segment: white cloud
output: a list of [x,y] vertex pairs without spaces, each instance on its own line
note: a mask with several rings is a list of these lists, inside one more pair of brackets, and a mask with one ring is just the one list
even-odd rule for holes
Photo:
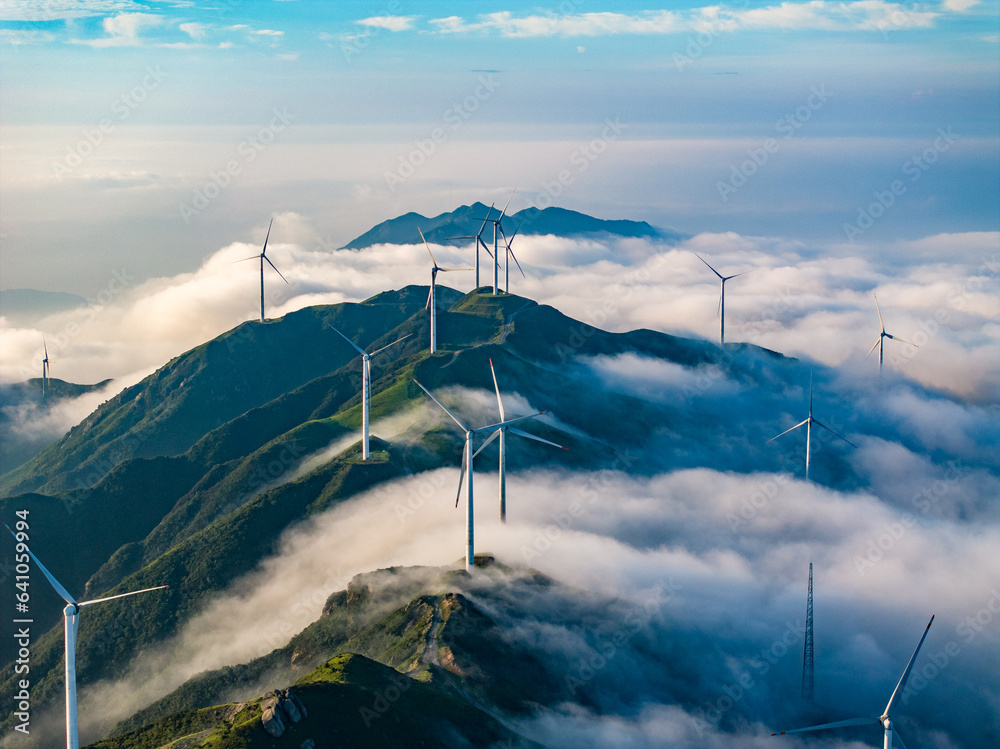
[[980,4],[980,0],[944,0],[943,7],[947,10],[954,12],[962,13]]
[[23,0],[1,0],[0,5],[0,20],[10,20],[36,22],[62,20],[98,16],[102,16],[133,11],[147,11],[147,7],[132,0],[46,0],[42,2],[27,2]]
[[409,30],[414,27],[415,16],[373,16],[356,21],[355,23],[363,26],[381,28],[395,32]]
[[97,48],[128,46],[137,46],[142,43],[139,35],[145,30],[162,26],[165,22],[161,16],[145,13],[125,13],[105,18],[102,25],[108,36],[101,38],[89,40],[74,40],[75,43],[83,44]]
[[192,23],[183,23],[179,25],[179,29],[189,35],[192,39],[197,40],[203,39],[207,36],[208,28],[205,24],[190,22]]
[[56,39],[55,35],[49,32],[21,29],[0,29],[0,44],[19,45],[39,44],[52,42]]
[[[848,30],[893,30],[931,27],[939,14],[881,0],[856,0],[852,2],[828,2],[824,0],[812,0],[798,3],[786,2],[761,8],[737,10],[721,6],[711,6],[682,11],[650,11],[634,14],[603,12],[557,15],[535,15],[519,16],[507,11],[479,15],[475,21],[468,21],[458,15],[430,20],[430,24],[440,33],[490,33],[509,38],[562,36],[569,37],[627,34],[665,34],[691,31],[717,33],[745,30],[766,30],[770,29],[843,31]],[[969,0],[951,0],[958,5]]]
[[[726,234],[701,234],[674,246],[633,239],[602,242],[519,235],[516,250],[528,277],[514,281],[513,292],[554,306],[571,317],[615,332],[643,328],[718,340],[718,281],[693,253],[698,252],[725,274],[754,267],[758,269],[727,284],[726,340],[752,343],[793,356],[804,356],[864,377],[876,377],[877,361],[864,357],[880,332],[872,292],[877,292],[888,332],[919,345],[919,349],[886,340],[886,377],[902,376],[979,401],[995,400],[1000,390],[1000,267],[997,233],[949,234],[881,245],[876,254],[849,245],[814,249],[785,239]],[[57,348],[67,379],[88,383],[156,366],[256,315],[258,278],[252,263],[234,266],[231,261],[257,253],[257,243],[234,243],[212,254],[196,271],[147,281],[99,306],[51,317],[32,332],[0,326],[0,344],[7,353],[0,365],[0,381],[21,381],[35,375],[33,367],[23,371],[18,362],[34,361],[43,330]],[[291,285],[267,283],[268,316],[276,317],[311,304],[356,301],[390,288],[427,283],[427,269],[418,247],[382,245],[361,252],[324,250],[309,223],[296,213],[278,215],[268,249]],[[469,247],[441,247],[434,250],[441,264],[460,268],[469,263]],[[473,273],[452,273],[446,284],[464,291],[472,288]],[[262,244],[266,224],[255,229]],[[60,334],[75,323],[74,337]]]

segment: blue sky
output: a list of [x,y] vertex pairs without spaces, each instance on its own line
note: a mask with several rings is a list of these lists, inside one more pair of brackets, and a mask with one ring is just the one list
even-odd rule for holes
[[[3,286],[92,293],[125,261],[140,278],[189,271],[219,247],[246,237],[272,214],[293,211],[309,218],[319,234],[341,245],[379,221],[412,210],[434,215],[477,200],[491,201],[517,186],[517,209],[546,200],[607,218],[633,218],[695,234],[704,231],[803,238],[819,244],[884,242],[954,232],[998,229],[1000,30],[997,2],[738,2],[730,5],[564,2],[547,7],[526,3],[329,3],[299,1],[139,2],[108,0],[0,2],[2,83]],[[859,212],[900,178],[908,189],[863,236],[847,236]],[[194,215],[183,209],[223,182],[222,193]],[[926,152],[935,160],[912,175],[912,159]],[[223,174],[234,159],[239,173]],[[940,149],[942,131],[954,136]]]

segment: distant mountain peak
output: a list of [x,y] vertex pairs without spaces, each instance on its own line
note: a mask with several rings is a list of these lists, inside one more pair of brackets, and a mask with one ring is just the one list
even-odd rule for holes
[[[659,229],[643,221],[601,219],[576,211],[555,206],[542,209],[530,207],[504,217],[500,223],[504,232],[508,237],[517,229],[521,235],[554,235],[562,237],[583,237],[606,236],[646,238],[675,243],[686,236],[669,229]],[[441,244],[454,238],[474,235],[482,228],[484,220],[498,217],[502,207],[476,203],[460,206],[454,210],[429,218],[413,211],[382,222],[345,245],[343,249],[360,249],[378,244],[420,244],[418,226],[428,241]],[[492,227],[486,225],[483,237],[492,242]]]

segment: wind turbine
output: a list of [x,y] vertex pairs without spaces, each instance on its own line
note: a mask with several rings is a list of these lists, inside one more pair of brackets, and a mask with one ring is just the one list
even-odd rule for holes
[[484,230],[494,206],[492,203],[477,234],[473,235],[466,235],[453,237],[449,237],[448,240],[475,239],[476,254],[475,273],[475,287],[477,291],[480,284],[480,260],[479,249],[481,245],[488,255],[493,256],[481,235]]
[[19,540],[9,526],[4,525],[18,543],[28,554],[56,592],[67,604],[63,611],[64,615],[65,649],[65,699],[66,713],[67,749],[79,749],[77,706],[75,657],[80,610],[85,607],[112,600],[170,587],[165,585],[82,602],[76,601],[72,596],[45,567],[23,542]]
[[47,352],[47,345],[43,335],[43,345],[44,357],[42,363],[42,400],[45,400],[48,382],[50,364]]
[[505,239],[506,250],[505,259],[505,284],[504,289],[505,293],[509,293],[509,260],[513,258],[518,269],[521,273],[522,277],[526,277],[517,259],[512,250],[512,243],[518,232],[523,221],[518,224],[513,234],[509,240]]
[[807,431],[805,469],[805,477],[808,482],[809,478],[811,429],[812,424],[816,424],[853,447],[857,447],[856,445],[820,422],[813,417],[813,397],[812,372],[810,378],[810,388],[809,413],[806,419],[767,441],[769,443],[790,432],[804,425],[807,427]]
[[727,281],[752,271],[746,271],[728,276],[723,276],[713,267],[699,255],[695,254],[721,281],[721,290],[719,307],[720,323],[720,345],[724,345],[724,334],[725,308],[724,304],[725,294],[725,284]]
[[418,230],[432,261],[431,284],[427,304],[430,314],[430,353],[436,353],[436,276],[439,271],[447,272],[458,271],[469,271],[473,269],[469,268],[443,268],[439,267],[419,226]]
[[893,716],[897,704],[905,689],[906,684],[919,651],[934,620],[933,615],[926,627],[924,632],[900,679],[895,688],[885,709],[880,717],[873,717],[855,718],[804,728],[781,731],[771,735],[781,735],[842,727],[880,724],[884,730],[884,740],[883,749],[892,749],[894,741],[902,749],[907,749],[898,733],[894,733]]
[[370,457],[369,442],[369,417],[370,395],[370,380],[371,372],[370,361],[372,357],[411,336],[411,333],[373,352],[369,353],[358,346],[340,331],[331,325],[330,327],[342,337],[356,350],[363,356],[362,377],[362,459],[367,461]]
[[474,451],[474,438],[476,433],[494,429],[501,429],[515,423],[536,417],[546,412],[540,412],[492,424],[476,429],[469,429],[426,388],[414,378],[414,382],[465,432],[466,438],[459,484],[456,499],[456,508],[460,499],[463,482],[465,482],[467,495],[466,534],[466,571],[470,573],[474,570],[474,504],[473,481],[473,461],[476,455],[491,441],[492,437],[478,450]]
[[[489,219],[489,213],[486,219],[493,222],[493,258],[494,262],[493,277],[493,295],[499,294],[499,266],[498,243],[498,234],[503,235],[501,222],[517,188],[514,188],[504,208],[497,219]],[[506,238],[504,234],[504,239],[506,244]]]
[[288,284],[287,280],[274,265],[270,259],[266,257],[266,247],[273,220],[272,218],[269,226],[261,254],[248,257],[236,262],[241,262],[252,259],[259,258],[260,262],[260,276],[261,280],[260,295],[260,308],[261,322],[265,322],[264,295],[264,262],[266,261],[285,283]]
[[868,352],[866,359],[878,346],[879,352],[879,373],[881,374],[883,363],[883,347],[885,338],[893,339],[917,348],[917,345],[894,336],[886,332],[877,299],[877,295],[873,293],[880,322],[881,330],[880,337]]
[[[499,485],[500,519],[502,523],[506,523],[506,433],[509,431],[520,436],[541,442],[561,449],[569,450],[563,446],[509,426],[502,426],[480,447],[480,451],[498,435],[500,439],[499,448]],[[493,363],[490,357],[490,365],[498,401],[501,422],[503,422],[506,418]]]

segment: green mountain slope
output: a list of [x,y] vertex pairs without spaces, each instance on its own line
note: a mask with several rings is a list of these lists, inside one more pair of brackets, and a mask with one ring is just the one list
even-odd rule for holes
[[[249,322],[181,356],[98,409],[69,436],[2,480],[7,488],[42,486],[45,490],[0,499],[0,516],[9,522],[17,508],[31,507],[33,549],[74,594],[93,596],[169,583],[170,587],[139,608],[118,601],[88,609],[81,619],[77,675],[81,686],[124,673],[134,655],[156,649],[231,584],[270,556],[284,530],[386,480],[459,462],[462,436],[448,423],[414,417],[398,441],[379,440],[379,418],[434,412],[412,378],[437,391],[458,387],[492,393],[491,358],[503,390],[552,411],[555,422],[533,421],[532,432],[570,447],[570,452],[531,449],[512,440],[510,458],[520,469],[546,464],[595,469],[621,464],[622,454],[669,455],[676,466],[692,462],[687,445],[692,438],[727,452],[723,415],[691,410],[692,401],[650,402],[598,383],[588,361],[625,354],[658,359],[680,368],[721,367],[733,380],[760,383],[762,357],[772,363],[767,376],[781,376],[782,357],[750,348],[721,350],[712,344],[646,331],[617,334],[600,331],[522,297],[474,293],[457,297],[439,318],[442,351],[429,356],[425,285],[380,294],[363,303],[313,308],[262,324]],[[38,625],[57,625],[34,643],[33,699],[39,708],[59,702],[61,646],[60,603],[39,581],[35,588]],[[357,629],[321,637],[292,661],[313,666],[353,638],[352,650],[408,670],[424,656],[401,645],[400,637],[386,621],[382,635]],[[407,335],[411,337],[374,359],[371,407],[377,461],[359,461],[360,357],[329,325],[371,350]],[[513,710],[532,698],[491,692],[487,700]],[[424,601],[402,618],[439,616],[442,604]],[[470,403],[470,418],[496,419],[495,405],[481,413]],[[636,472],[657,470],[657,460],[629,463]],[[0,699],[10,699],[15,683],[8,677],[0,686]],[[476,461],[496,461],[495,444]],[[745,466],[754,466],[760,456],[740,453]],[[86,550],[71,556],[60,551],[66,548]],[[241,670],[238,679],[258,678]],[[627,424],[619,414],[635,414]]]

